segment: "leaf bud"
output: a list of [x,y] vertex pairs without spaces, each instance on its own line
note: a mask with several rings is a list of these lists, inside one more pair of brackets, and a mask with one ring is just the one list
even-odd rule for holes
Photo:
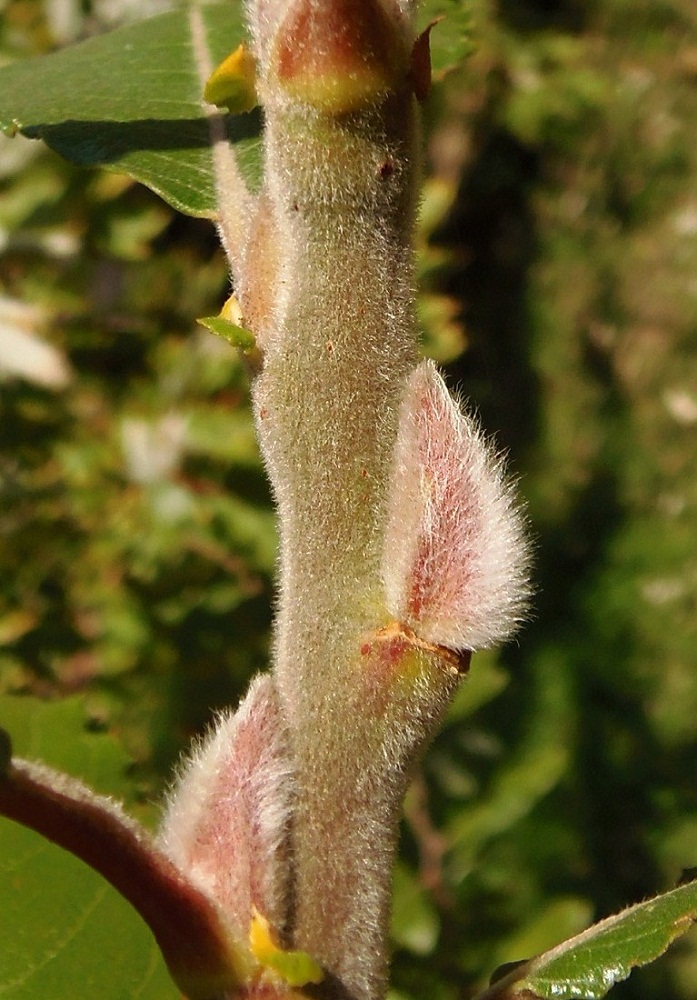
[[289,865],[286,851],[293,783],[281,713],[272,679],[267,674],[256,679],[237,713],[223,714],[208,737],[200,744],[182,770],[170,799],[159,837],[163,849],[185,875],[215,901],[240,938],[246,940],[251,917],[257,909],[267,915],[275,927],[283,927],[287,916]]
[[458,407],[433,362],[425,361],[411,374],[401,408],[394,454],[382,567],[389,613],[425,641],[458,650],[471,650],[489,646],[510,637],[523,617],[530,592],[527,575],[529,559],[523,521],[505,477],[503,463],[484,438],[475,420]]

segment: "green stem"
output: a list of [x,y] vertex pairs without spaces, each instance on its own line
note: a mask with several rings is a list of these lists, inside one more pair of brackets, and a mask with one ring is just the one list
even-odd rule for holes
[[406,88],[372,111],[334,118],[302,110],[302,114],[270,115],[267,136],[267,192],[280,236],[280,286],[274,328],[266,339],[265,367],[254,388],[259,433],[278,501],[281,532],[281,594],[276,630],[276,677],[292,739],[300,793],[293,826],[296,873],[295,945],[308,951],[337,977],[326,994],[373,1000],[385,993],[390,886],[399,812],[411,762],[439,718],[455,682],[435,656],[417,655],[406,682],[393,663],[365,655],[365,638],[387,622],[380,568],[387,488],[399,405],[407,377],[417,361],[417,334],[413,311],[412,222],[418,169],[416,107]]

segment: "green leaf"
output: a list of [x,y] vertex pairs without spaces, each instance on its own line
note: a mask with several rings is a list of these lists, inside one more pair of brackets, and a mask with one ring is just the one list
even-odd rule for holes
[[[175,1000],[177,994],[150,931],[121,896],[87,866],[33,832],[0,817],[0,994],[4,1000],[34,1000],[45,997],[54,1000],[74,1000],[76,995],[111,1000]],[[82,703],[74,699],[56,703],[43,703],[34,698],[0,697],[0,724],[12,734],[16,754],[41,759],[88,781],[101,792],[113,792],[125,785],[125,767],[129,760],[109,734],[88,732]]]
[[233,323],[221,316],[212,316],[198,319],[199,323],[234,346],[246,351],[253,349],[255,345],[255,339],[254,335],[251,331]]
[[480,995],[479,1000],[524,1000],[599,1000],[607,994],[613,985],[627,978],[634,968],[648,964],[661,956],[675,939],[687,931],[697,917],[697,882],[693,882],[634,906],[597,924],[520,967]]
[[395,868],[393,884],[393,903],[391,919],[391,940],[398,946],[418,955],[430,955],[434,950],[440,931],[440,919],[434,904],[429,895],[419,883],[416,875],[402,862],[398,862]]
[[459,67],[472,50],[472,18],[469,0],[425,0],[419,10],[419,25],[421,30],[434,21],[441,19],[434,27],[430,35],[430,49],[432,70],[436,79],[448,72]]
[[447,834],[452,846],[449,865],[458,878],[464,878],[473,871],[486,845],[520,823],[559,783],[568,772],[569,760],[569,691],[564,681],[564,675],[554,655],[539,652],[536,665],[537,692],[528,698],[526,729],[522,738],[503,760],[491,779],[485,793],[465,811],[455,814],[448,827]]
[[175,1000],[177,992],[169,978],[152,936],[127,903],[89,868],[34,833],[8,821],[0,819],[0,885],[3,891],[0,912],[0,993],[4,1000],[36,1000],[44,997],[53,1000],[74,1000],[76,995],[111,1000],[121,1000],[125,997],[141,1000]]
[[539,954],[552,948],[562,939],[580,934],[592,921],[594,914],[593,905],[587,900],[574,896],[561,896],[543,900],[531,910],[523,926],[515,929],[509,936],[498,940],[493,956],[502,964],[507,963],[519,964],[522,958]]
[[[26,60],[0,69],[0,128],[11,135],[19,132],[30,138],[40,138],[61,155],[76,164],[122,172],[147,185],[177,209],[191,215],[215,218],[217,205],[210,119],[202,101],[205,85],[212,72],[238,44],[244,35],[241,2],[233,0],[225,4],[195,5],[138,22],[49,55]],[[459,64],[468,48],[469,15],[462,0],[428,0],[421,14],[425,24],[445,14],[446,24],[436,26],[430,41],[433,70],[438,75]],[[220,120],[235,151],[242,174],[251,186],[257,185],[261,172],[261,113],[257,109],[244,114],[223,116]]]
[[130,787],[127,777],[127,769],[133,762],[109,733],[90,731],[84,705],[79,698],[71,698],[56,702],[42,701],[32,697],[5,695],[0,697],[0,727],[10,734],[13,755],[39,761],[82,780],[91,785],[98,793],[126,798]]
[[502,692],[509,682],[509,676],[496,660],[495,656],[489,651],[478,652],[475,663],[476,669],[471,670],[466,682],[458,688],[448,709],[447,718],[449,722],[461,721],[468,718],[491,701]]
[[[39,138],[73,163],[123,172],[150,187],[178,210],[195,216],[216,217],[215,177],[211,141],[211,121],[202,102],[204,86],[211,71],[235,47],[244,34],[241,3],[232,1],[224,4],[188,7],[136,23],[46,56],[23,61],[0,69],[0,128],[11,134],[19,132],[31,138]],[[228,137],[233,144],[244,177],[252,184],[260,177],[260,116],[259,112],[221,118]]]

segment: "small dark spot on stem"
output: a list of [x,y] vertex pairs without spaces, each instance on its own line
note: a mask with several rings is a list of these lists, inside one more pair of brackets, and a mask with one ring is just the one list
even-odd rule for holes
[[394,172],[395,169],[393,160],[387,157],[381,164],[379,168],[379,175],[382,180],[388,179]]
[[6,775],[11,763],[12,755],[12,745],[10,736],[4,729],[0,729],[0,775]]

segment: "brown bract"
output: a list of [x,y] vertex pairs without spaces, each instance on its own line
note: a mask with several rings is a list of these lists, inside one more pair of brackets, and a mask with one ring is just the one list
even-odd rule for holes
[[447,670],[458,676],[468,674],[472,651],[451,649],[447,647],[420,639],[412,629],[404,623],[394,621],[367,636],[361,647],[361,654],[368,655],[375,648],[382,650],[383,655],[396,662],[405,650],[417,650],[434,655],[440,659]]

